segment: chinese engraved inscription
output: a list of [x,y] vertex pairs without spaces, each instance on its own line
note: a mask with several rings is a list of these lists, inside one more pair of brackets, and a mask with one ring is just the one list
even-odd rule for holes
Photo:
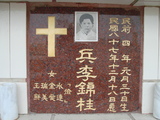
[[[95,86],[94,82],[90,81],[90,79],[94,79],[98,76],[96,75],[92,75],[93,69],[93,67],[88,67],[90,66],[86,65],[85,66],[78,69],[81,70],[77,72],[77,78],[81,78],[83,80],[74,87],[78,88],[78,90],[77,95],[81,95],[86,94],[90,97],[86,99],[88,100],[84,100],[82,97],[77,101],[78,105],[75,107],[79,107],[79,111],[88,110],[96,110],[96,108],[94,108],[94,101],[92,97],[95,93]],[[81,54],[79,58],[76,58],[77,61],[78,59],[80,64],[81,63],[87,60],[90,63],[95,63],[93,62],[97,59],[96,57],[92,57],[93,52],[92,54],[93,49],[83,49],[78,52]]]
[[[108,111],[112,112],[116,112],[116,108],[117,106],[115,105],[116,99],[117,97],[115,96],[119,96],[121,97],[120,100],[121,101],[120,106],[120,111],[125,112],[129,111],[128,107],[127,109],[128,96],[130,93],[130,88],[128,87],[129,77],[130,76],[131,76],[132,71],[130,70],[128,66],[120,67],[120,65],[116,63],[118,62],[116,61],[121,61],[126,63],[130,63],[131,59],[128,54],[122,53],[122,57],[121,55],[119,59],[118,55],[119,49],[118,50],[115,46],[121,41],[115,40],[119,38],[119,36],[116,32],[120,29],[122,29],[119,31],[126,33],[124,34],[129,34],[131,29],[131,25],[130,18],[123,18],[121,19],[121,23],[118,21],[120,21],[119,18],[110,18],[110,22],[109,23],[110,27],[109,31],[112,33],[108,35],[110,36],[110,37],[114,35],[114,36],[109,42],[112,46],[111,50],[110,48],[109,50],[110,56],[109,61],[111,61],[111,65],[109,65],[110,72],[107,74],[111,77],[110,78],[108,81],[110,92],[108,93],[109,99],[109,104]],[[121,85],[119,89],[120,93],[116,92],[118,88],[119,87],[115,84],[117,80],[116,78],[118,75],[122,77],[122,80],[120,81],[122,86]],[[128,47],[130,46],[130,40],[125,40],[126,43],[129,43],[127,46],[124,44],[124,40],[122,40],[123,45],[122,43],[121,46],[124,47]],[[116,68],[120,69],[122,71],[118,72],[116,71]],[[119,28],[119,24],[123,25],[122,26],[122,28]]]
[[[28,27],[29,31],[28,36],[28,53],[29,57],[28,62],[29,76],[30,112],[43,113],[106,113],[129,112],[140,110],[140,104],[142,60],[142,27],[143,29],[141,14],[142,16],[143,10],[141,7],[124,9],[122,8],[74,7],[55,7],[55,5],[48,7],[38,6],[37,8],[35,4],[29,4],[29,23]],[[94,11],[98,12],[98,42],[75,42],[74,39],[74,20],[76,11]]]

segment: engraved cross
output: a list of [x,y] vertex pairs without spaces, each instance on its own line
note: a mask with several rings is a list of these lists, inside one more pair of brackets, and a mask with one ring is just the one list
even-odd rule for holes
[[65,28],[55,28],[55,17],[51,16],[49,16],[48,19],[48,28],[37,28],[36,30],[36,34],[39,35],[48,35],[48,57],[55,57],[55,35],[67,35],[67,29]]

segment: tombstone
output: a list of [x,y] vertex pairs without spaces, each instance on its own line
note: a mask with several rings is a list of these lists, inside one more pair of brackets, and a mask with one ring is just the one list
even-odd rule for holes
[[[75,3],[68,4],[64,7],[64,3],[28,3],[28,64],[29,74],[30,112],[43,113],[106,113],[128,112],[139,111],[141,107],[142,61],[142,49],[143,41],[142,37],[143,29],[143,7],[108,7],[107,5],[99,6],[96,4],[83,4],[79,5]],[[88,20],[91,25],[93,34],[89,33],[92,38],[87,37],[78,38],[78,33],[83,25],[79,26],[79,19],[84,14],[90,14],[93,18],[93,22],[89,17]],[[89,34],[86,31],[86,36]],[[82,36],[82,32],[80,36]]]

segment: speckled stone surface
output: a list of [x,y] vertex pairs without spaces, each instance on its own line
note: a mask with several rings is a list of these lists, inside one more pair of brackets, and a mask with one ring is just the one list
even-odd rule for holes
[[[76,7],[63,7],[58,4],[58,8],[55,4],[46,5],[41,3],[34,4],[28,3],[28,70],[28,79],[30,99],[29,101],[30,107],[30,112],[41,113],[104,113],[127,112],[140,110],[141,90],[142,62],[142,50],[143,40],[142,36],[143,20],[142,16],[143,12],[143,8],[136,8],[129,7],[125,8],[97,7],[93,6],[85,7]],[[74,42],[75,15],[75,11],[90,11],[98,12],[98,42]],[[48,57],[48,39],[47,35],[36,35],[36,28],[48,28],[48,16],[55,16],[56,20],[56,28],[67,28],[67,35],[56,35],[55,40],[56,48],[55,46],[56,53],[56,57]],[[90,64],[89,59],[85,59],[81,64],[76,58],[80,58],[81,54],[80,51],[85,49],[86,57],[88,57],[90,52],[90,57],[95,59]],[[118,22],[111,22],[111,18],[117,18]],[[54,76],[48,76],[51,71],[55,73]],[[124,22],[125,18],[129,18],[129,22]],[[112,29],[112,26],[118,26],[118,32],[116,28]],[[129,44],[124,44],[126,39]],[[113,39],[118,42],[113,43]]]

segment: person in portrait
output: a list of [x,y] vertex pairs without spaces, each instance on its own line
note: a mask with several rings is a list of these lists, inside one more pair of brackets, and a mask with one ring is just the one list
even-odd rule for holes
[[96,34],[93,30],[94,24],[94,20],[92,15],[87,13],[83,14],[82,14],[79,19],[79,23],[80,31],[77,32],[76,36],[76,40],[96,40]]

